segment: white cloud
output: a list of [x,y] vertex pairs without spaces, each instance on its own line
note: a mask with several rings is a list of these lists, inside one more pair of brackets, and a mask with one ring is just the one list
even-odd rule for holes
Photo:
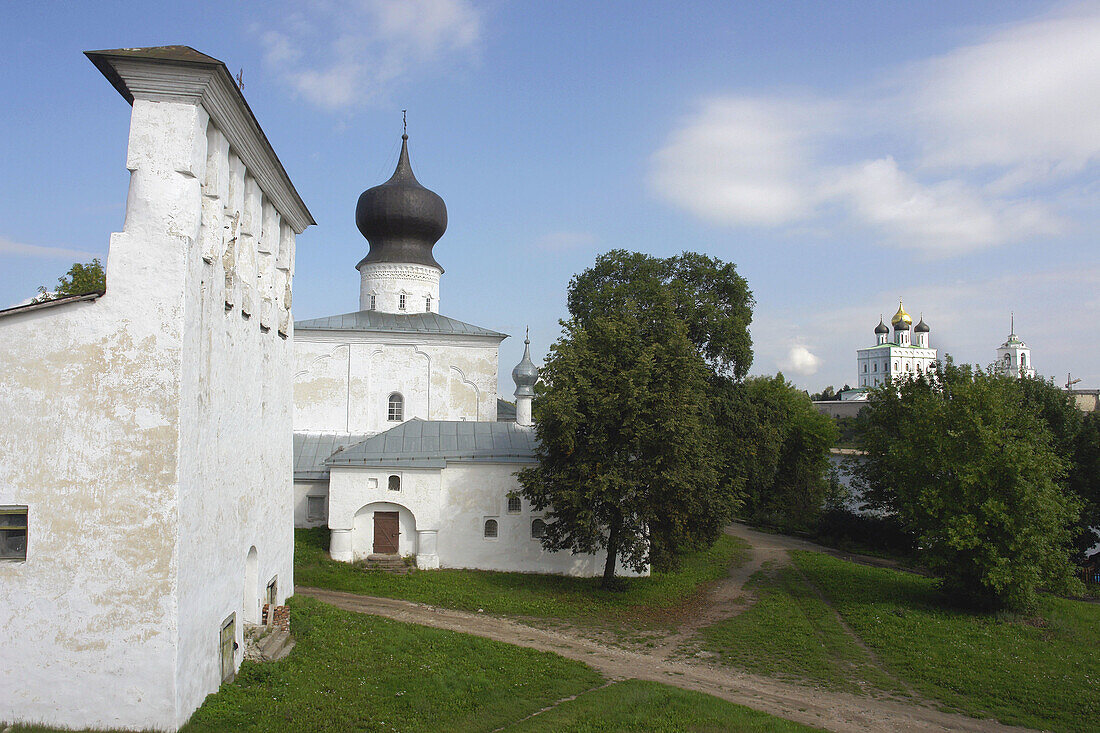
[[658,193],[673,203],[704,219],[725,224],[773,225],[797,219],[807,214],[813,203],[812,189],[802,180],[810,137],[820,133],[814,126],[827,116],[823,105],[797,101],[739,98],[716,98],[708,100],[673,133],[666,145],[653,156],[650,183]]
[[923,126],[925,164],[946,168],[990,166],[1025,169],[1028,177],[1077,172],[1100,155],[1100,5],[1090,3],[1050,16],[997,31],[976,44],[965,47],[919,66],[912,82],[915,87],[909,111]]
[[821,361],[819,357],[811,353],[809,349],[801,345],[794,345],[788,350],[786,358],[779,362],[780,369],[786,373],[792,373],[802,376],[810,376],[816,373]]
[[535,247],[548,252],[561,252],[595,245],[598,241],[597,237],[589,232],[577,231],[557,231],[546,234],[535,241]]
[[774,100],[725,94],[702,101],[697,111],[683,118],[651,160],[649,183],[658,196],[699,218],[724,225],[784,227],[829,221],[831,212],[840,211],[840,226],[874,235],[882,245],[907,247],[933,256],[945,256],[1056,233],[1071,225],[1065,214],[1081,196],[1073,175],[1090,171],[1100,159],[1100,5],[1094,4],[1002,30],[975,44],[897,72],[871,96],[857,90],[834,99],[795,97]]
[[0,253],[18,256],[41,258],[51,258],[81,260],[88,261],[100,255],[82,250],[67,248],[25,244],[13,241],[0,236]]
[[300,11],[288,15],[278,28],[267,30],[260,35],[265,48],[265,62],[281,76],[304,98],[317,106],[331,110],[360,105],[387,91],[391,84],[411,73],[444,61],[453,62],[474,52],[481,35],[481,14],[468,0],[363,0],[337,4],[316,0],[305,14]]

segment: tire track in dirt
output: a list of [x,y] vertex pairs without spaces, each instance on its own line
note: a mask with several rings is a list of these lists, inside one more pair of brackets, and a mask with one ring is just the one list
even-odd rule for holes
[[557,629],[538,629],[501,617],[440,608],[401,600],[356,595],[352,593],[299,587],[296,592],[353,612],[377,615],[400,621],[469,634],[560,655],[590,665],[612,680],[637,678],[702,692],[781,717],[843,733],[863,733],[867,731],[1025,731],[993,721],[976,719],[924,706],[794,684],[731,669],[719,668],[685,660],[669,660],[660,654],[615,648]]

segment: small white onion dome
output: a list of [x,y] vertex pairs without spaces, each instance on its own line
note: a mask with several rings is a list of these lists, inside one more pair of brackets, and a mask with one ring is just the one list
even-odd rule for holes
[[923,318],[923,314],[922,314],[919,322],[914,328],[914,332],[923,332],[925,333],[930,332],[930,328]]
[[534,397],[534,392],[533,388],[538,378],[538,370],[535,364],[531,361],[529,351],[529,338],[524,339],[525,348],[522,360],[516,366],[512,371],[512,376],[513,380],[517,386],[515,393],[516,397],[523,396]]
[[875,327],[874,331],[876,335],[889,333],[889,329],[884,322],[882,317],[880,314],[880,320],[879,324]]

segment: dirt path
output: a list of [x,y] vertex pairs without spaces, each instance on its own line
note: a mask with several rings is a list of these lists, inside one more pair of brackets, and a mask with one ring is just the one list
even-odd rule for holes
[[440,608],[401,600],[363,596],[344,592],[298,587],[296,592],[348,610],[382,616],[400,621],[460,632],[561,655],[590,665],[612,680],[633,678],[656,681],[706,693],[798,722],[843,733],[862,733],[869,731],[1022,731],[992,721],[975,719],[926,707],[792,684],[729,669],[709,666],[685,660],[668,660],[662,654],[631,651],[605,645],[558,630],[538,629],[499,617]]

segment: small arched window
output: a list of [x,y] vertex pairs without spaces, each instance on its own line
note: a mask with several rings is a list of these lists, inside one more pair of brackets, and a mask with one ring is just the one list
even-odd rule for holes
[[508,513],[519,513],[521,510],[521,499],[518,497],[508,497]]
[[407,297],[405,293],[399,293],[399,300],[398,304],[399,310],[406,310],[406,305]]
[[867,371],[867,365],[865,362],[863,365],[863,372],[866,373]]
[[536,519],[532,521],[531,528],[531,534],[532,538],[541,538],[545,535],[546,523],[541,519]]
[[497,538],[498,534],[498,524],[496,519],[487,519],[484,524],[484,538]]
[[873,364],[873,371],[876,372],[877,372],[877,366],[878,366],[877,362]]
[[401,478],[397,475],[391,475],[388,479],[388,490],[393,491],[400,491],[401,485]]
[[403,396],[399,393],[392,393],[388,399],[388,421],[392,421],[399,422],[403,420]]

